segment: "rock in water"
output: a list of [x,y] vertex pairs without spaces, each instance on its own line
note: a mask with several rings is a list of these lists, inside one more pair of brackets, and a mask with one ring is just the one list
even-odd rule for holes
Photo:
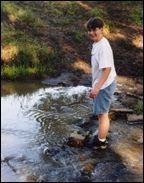
[[68,139],[67,145],[74,147],[80,147],[84,146],[85,142],[85,137],[80,134],[74,133],[72,133]]

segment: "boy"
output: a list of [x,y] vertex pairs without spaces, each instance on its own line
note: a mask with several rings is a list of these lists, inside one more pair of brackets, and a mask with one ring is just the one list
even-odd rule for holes
[[94,149],[100,148],[103,149],[107,147],[107,143],[108,143],[106,138],[107,136],[110,124],[109,118],[108,114],[111,102],[112,97],[115,91],[116,85],[116,80],[115,82],[116,74],[113,57],[113,53],[110,45],[108,41],[103,35],[103,30],[104,24],[102,20],[98,18],[94,17],[89,19],[86,25],[88,31],[88,35],[89,37],[93,42],[91,54],[92,76],[92,88],[89,95],[90,98],[93,98],[93,113],[98,116],[99,125],[98,128],[98,135],[94,135],[92,141],[88,143],[94,147]]

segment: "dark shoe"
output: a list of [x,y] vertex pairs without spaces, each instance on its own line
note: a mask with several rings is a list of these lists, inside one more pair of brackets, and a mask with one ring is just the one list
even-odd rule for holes
[[103,142],[98,139],[98,136],[93,136],[87,143],[86,145],[88,145],[86,146],[94,149],[105,149],[107,147],[108,143],[108,141],[106,140]]
[[106,140],[103,142],[98,139],[98,137],[97,137],[93,145],[93,149],[100,149],[98,148],[102,149],[106,149],[108,144],[108,141]]

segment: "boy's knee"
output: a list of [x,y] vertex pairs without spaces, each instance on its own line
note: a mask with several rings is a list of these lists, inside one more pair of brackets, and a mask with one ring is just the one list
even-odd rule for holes
[[99,118],[106,116],[108,116],[108,113],[101,113],[103,114],[99,114],[98,117]]
[[102,114],[99,114],[98,116],[99,120],[102,116]]

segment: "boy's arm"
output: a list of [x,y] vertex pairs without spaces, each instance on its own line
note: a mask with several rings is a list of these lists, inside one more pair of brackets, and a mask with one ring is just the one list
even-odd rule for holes
[[102,74],[98,82],[94,87],[94,89],[93,87],[90,93],[90,97],[92,98],[96,97],[99,92],[100,89],[104,83],[107,79],[110,73],[111,69],[111,67],[109,67],[101,69],[103,70]]

